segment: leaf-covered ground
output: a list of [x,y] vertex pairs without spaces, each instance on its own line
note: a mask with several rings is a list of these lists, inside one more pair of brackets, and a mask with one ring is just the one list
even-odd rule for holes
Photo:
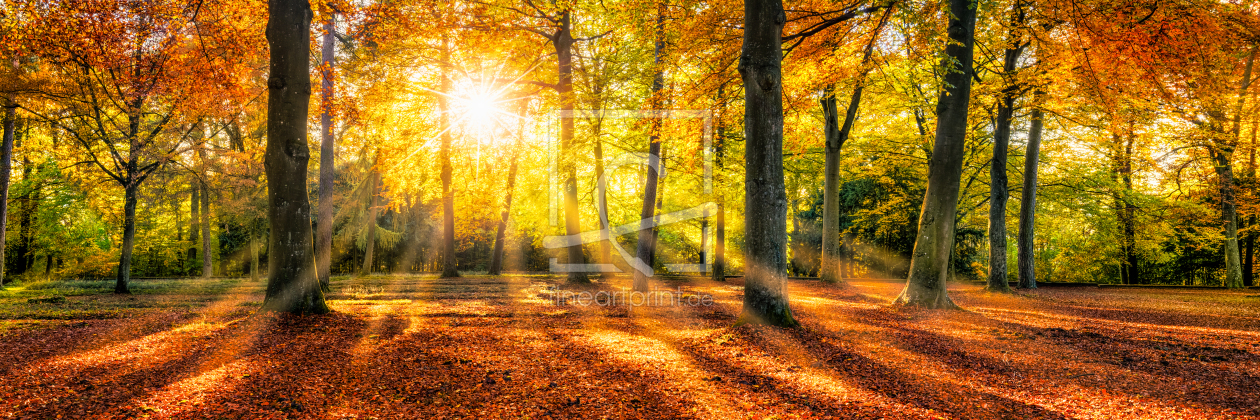
[[[765,418],[1260,418],[1260,300],[1254,291],[1059,288],[1005,295],[989,294],[972,285],[953,285],[951,293],[963,311],[922,311],[888,307],[900,284],[860,280],[839,287],[793,280],[790,295],[802,329],[733,326],[740,307],[740,282],[661,283],[657,286],[716,298],[713,306],[648,307],[556,305],[551,287],[558,279],[543,277],[436,279],[430,277],[377,276],[336,281],[329,297],[334,315],[298,317],[255,314],[262,297],[261,284],[236,280],[200,280],[139,284],[135,296],[110,296],[105,283],[82,282],[33,285],[0,294],[0,417],[25,418]],[[627,287],[627,280],[616,279],[592,288],[610,290]]]

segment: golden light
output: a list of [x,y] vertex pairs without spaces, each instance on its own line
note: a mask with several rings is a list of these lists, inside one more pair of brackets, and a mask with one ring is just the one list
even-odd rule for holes
[[460,118],[465,127],[481,133],[490,132],[494,131],[498,123],[499,114],[503,112],[499,109],[495,100],[491,95],[481,92],[476,92],[471,95],[460,99],[460,110],[462,114]]

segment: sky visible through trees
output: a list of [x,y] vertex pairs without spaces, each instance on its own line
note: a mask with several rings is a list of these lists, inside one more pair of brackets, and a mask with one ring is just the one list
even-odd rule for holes
[[[1069,417],[1120,410],[1048,403],[1014,380],[973,412],[932,399],[905,402],[876,388],[863,388],[891,399],[858,408],[797,371],[812,369],[913,394],[922,385],[891,368],[869,379],[844,362],[890,365],[914,360],[810,343],[791,355],[789,342],[815,339],[851,343],[850,329],[911,330],[916,339],[880,334],[880,345],[923,350],[953,370],[1046,378],[1045,363],[997,367],[958,360],[970,330],[984,328],[985,340],[1047,340],[1090,358],[1129,345],[1118,367],[1157,376],[1187,372],[1191,360],[1250,366],[1242,388],[1197,401],[1190,391],[1111,389],[1128,395],[1163,396],[1160,414],[1184,408],[1203,416],[1260,415],[1255,367],[1260,300],[1254,298],[1260,186],[1256,172],[1260,114],[1255,64],[1260,48],[1260,4],[1248,1],[954,0],[630,0],[613,2],[580,0],[13,0],[0,3],[0,244],[0,335],[28,345],[38,334],[60,334],[84,352],[94,347],[66,323],[91,319],[108,349],[185,327],[184,313],[203,313],[206,335],[233,342],[240,354],[206,354],[180,374],[200,375],[245,359],[247,338],[336,331],[337,340],[359,338],[398,320],[416,328],[428,313],[455,329],[461,316],[573,316],[583,338],[628,342],[647,337],[672,350],[672,376],[704,371],[699,381],[674,384],[696,393],[694,404],[777,387],[815,390],[800,403],[786,390],[765,400],[798,407],[781,413],[944,413],[954,417]],[[503,362],[425,352],[461,375],[485,369],[485,388],[513,375]],[[708,299],[704,309],[645,309],[615,297],[671,291],[673,297]],[[558,416],[591,401],[591,390],[577,390],[522,412]],[[56,404],[31,405],[0,385],[0,415],[48,415]],[[533,343],[563,322],[546,317],[537,330],[493,322],[479,326]],[[1054,382],[1065,389],[1119,374],[1091,365]],[[24,369],[65,362],[69,344],[24,355]],[[443,382],[421,400],[491,404],[452,393],[471,385]],[[298,403],[297,391],[284,391],[286,412],[332,412],[336,402]],[[724,366],[727,341],[738,355],[761,354],[761,368]],[[666,336],[667,325],[687,331],[723,331],[699,343]],[[642,395],[657,409],[627,416],[686,416]],[[916,322],[961,323],[928,338]],[[1099,338],[1122,323],[1136,323],[1127,338]],[[103,406],[139,409],[130,393]],[[701,418],[741,411],[711,406]],[[549,391],[571,386],[531,377]],[[553,352],[574,348],[568,343],[538,345]],[[472,337],[438,329],[428,337]],[[564,296],[605,295],[580,304]],[[1180,328],[1199,328],[1202,344]],[[617,359],[596,350],[588,360]],[[376,383],[358,375],[344,383]]]

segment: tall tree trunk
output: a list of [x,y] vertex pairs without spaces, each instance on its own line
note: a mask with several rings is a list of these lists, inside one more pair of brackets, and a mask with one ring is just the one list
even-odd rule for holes
[[[454,194],[452,186],[453,176],[453,170],[451,160],[452,138],[449,117],[449,102],[444,94],[452,90],[451,80],[448,73],[450,69],[446,68],[444,64],[442,69],[441,86],[443,95],[439,95],[441,142],[440,154],[441,166],[441,179],[443,187],[443,227],[442,270],[440,278],[452,278],[459,277],[455,252]],[[443,63],[449,63],[450,59],[450,50],[449,39],[444,35],[442,39],[441,59]]]
[[[360,274],[365,276],[370,275],[373,271],[378,212],[379,179],[380,176],[374,166],[370,170],[368,182],[369,196],[368,204],[369,206],[365,223],[366,234],[364,259],[360,270]],[[374,163],[379,162],[379,148]]]
[[1022,2],[1017,0],[1014,4],[1011,19],[1011,29],[1004,54],[1003,77],[1007,83],[1000,94],[993,138],[993,154],[990,171],[989,225],[988,235],[990,256],[987,290],[998,292],[1011,292],[1008,281],[1006,211],[1009,194],[1007,169],[1009,144],[1015,103],[1021,87],[1014,78],[1017,63],[1024,48],[1019,29],[1023,25],[1024,17]]
[[1035,225],[1037,194],[1037,178],[1039,167],[1040,146],[1043,128],[1042,113],[1039,104],[1043,94],[1037,91],[1034,95],[1034,108],[1031,113],[1027,145],[1025,156],[1025,163],[1020,210],[1017,251],[1019,279],[1018,287],[1025,289],[1033,289],[1037,288],[1034,247],[1035,239]]
[[207,185],[203,182],[202,186],[200,223],[202,246],[202,277],[207,278],[212,277],[214,273],[213,266],[213,259],[211,229],[210,191]]
[[[517,139],[513,148],[512,158],[509,169],[504,207],[497,228],[493,252],[490,267],[488,274],[493,275],[501,275],[503,268],[504,252],[506,236],[506,230],[510,215],[515,184],[518,171],[518,159],[523,142],[525,129],[524,118],[521,118]],[[522,106],[521,115],[525,114],[526,107]]]
[[798,326],[789,305],[786,281],[786,196],[782,158],[783,122],[781,62],[782,56],[781,36],[786,17],[782,2],[778,0],[745,0],[743,46],[738,68],[745,86],[745,116],[744,121],[746,137],[745,165],[746,169],[745,192],[745,284],[741,322],[751,322],[782,326]]
[[713,190],[715,195],[716,209],[714,224],[714,247],[713,266],[711,272],[712,279],[716,281],[725,281],[726,272],[725,267],[725,196],[724,192],[725,184],[724,160],[725,154],[724,143],[726,139],[724,118],[727,104],[724,94],[725,83],[719,86],[717,94],[718,108],[716,120],[714,150]]
[[335,175],[335,141],[333,133],[334,81],[333,67],[335,63],[335,12],[329,9],[327,19],[324,23],[321,54],[321,138],[319,172],[317,229],[315,246],[317,275],[321,288],[325,291],[330,291],[331,263],[331,255],[334,211],[333,202]]
[[[1245,251],[1245,257],[1243,263],[1243,278],[1244,286],[1249,287],[1256,285],[1255,276],[1255,249],[1257,233],[1253,230],[1248,236],[1246,240]],[[1253,123],[1253,127],[1251,133],[1251,146],[1249,151],[1248,170],[1248,176],[1255,182],[1256,177],[1257,133],[1257,128],[1260,128],[1260,119]],[[1255,226],[1258,221],[1254,212],[1248,219],[1247,226]]]
[[[567,9],[561,12],[559,19],[560,28],[553,38],[553,44],[557,53],[558,77],[556,88],[559,98],[560,111],[565,117],[560,119],[560,143],[559,158],[561,175],[564,180],[564,211],[566,236],[577,237],[580,233],[580,217],[576,178],[576,167],[573,156],[576,152],[574,142],[574,119],[572,113],[574,107],[572,50],[573,43],[571,10]],[[568,264],[586,264],[581,242],[576,242],[567,248]],[[589,283],[588,274],[579,270],[568,272],[568,283]]]
[[1225,286],[1229,288],[1240,288],[1245,286],[1238,236],[1238,218],[1235,200],[1235,190],[1233,168],[1233,156],[1240,139],[1241,121],[1248,89],[1251,83],[1252,72],[1258,49],[1254,47],[1246,62],[1242,81],[1239,87],[1237,103],[1232,121],[1231,134],[1223,139],[1217,138],[1211,150],[1215,163],[1221,197],[1221,217],[1226,240],[1225,248],[1226,256],[1226,271]]
[[251,281],[257,282],[259,279],[259,263],[258,236],[256,232],[251,232],[249,240],[249,250],[251,258],[250,269]]
[[269,204],[268,213],[270,224],[269,263],[269,277],[263,309],[296,313],[329,313],[318,279],[314,263],[311,213],[306,180],[310,158],[307,140],[307,120],[310,98],[310,8],[307,0],[269,0],[269,18],[266,32],[270,53],[268,85],[268,101],[267,146],[265,157]]
[[[602,141],[599,135],[601,122],[597,122],[594,135],[594,147],[595,175],[600,185],[596,192],[597,208],[601,231],[599,264],[612,264],[611,245],[611,240],[608,216],[607,196],[606,191],[607,187],[606,183]],[[517,162],[513,156],[513,166]],[[605,277],[610,277],[611,273],[606,273]]]
[[[33,234],[32,224],[34,215],[38,207],[38,185],[33,185],[32,189],[28,189],[19,199],[21,206],[22,215],[19,220],[19,236],[15,254],[16,264],[12,274],[18,275],[26,272],[30,266],[29,257],[33,240]],[[23,156],[23,180],[31,181],[32,177],[32,163],[28,156]]]
[[[640,216],[640,227],[637,234],[636,257],[647,266],[634,269],[633,290],[644,292],[649,290],[648,277],[652,275],[656,227],[654,223],[660,173],[663,163],[661,159],[661,141],[660,134],[662,122],[660,118],[654,118],[650,130],[647,170]],[[653,110],[660,111],[664,84],[663,54],[664,44],[664,17],[665,7],[664,3],[659,3],[655,34],[654,57],[654,71],[650,94]],[[650,272],[642,272],[643,268]]]
[[647,264],[652,267],[656,267],[656,259],[659,242],[659,236],[661,228],[660,223],[660,216],[663,211],[663,205],[665,184],[667,171],[665,167],[668,149],[665,149],[662,143],[659,155],[659,173],[657,179],[655,197],[656,197],[655,210],[652,220],[652,225]]
[[123,294],[130,294],[129,284],[135,238],[135,215],[137,203],[137,192],[139,183],[134,174],[128,174],[127,184],[123,186],[125,190],[124,215],[124,232],[120,259],[114,293]]
[[0,145],[0,290],[4,290],[5,276],[4,278],[5,260],[4,249],[7,226],[8,200],[10,187],[11,170],[16,128],[16,112],[17,104],[13,102],[12,98],[6,98],[5,111],[3,123],[3,139]]
[[955,236],[955,224],[967,127],[967,120],[973,73],[973,38],[976,16],[975,4],[968,0],[950,0],[950,12],[947,32],[949,36],[941,66],[953,69],[943,77],[943,84],[937,104],[937,124],[933,149],[930,161],[928,185],[919,219],[919,226],[906,287],[894,302],[902,304],[933,308],[952,308],[956,306],[949,297],[946,288]]
[[190,183],[190,208],[189,231],[189,239],[190,245],[187,251],[187,262],[185,266],[191,275],[198,261],[198,250],[200,246],[200,207],[201,209],[200,201],[201,182],[199,178],[195,178]]
[[1132,155],[1135,136],[1132,132],[1131,125],[1127,135],[1113,134],[1115,148],[1113,160],[1115,181],[1119,183],[1120,190],[1112,194],[1121,238],[1121,256],[1120,271],[1122,284],[1140,284],[1138,272],[1138,259],[1136,253],[1136,246],[1135,219],[1136,207],[1131,202],[1129,197],[1132,193]]
[[845,116],[845,120],[842,127],[838,124],[838,111],[834,85],[830,85],[825,89],[822,104],[824,115],[825,154],[824,173],[824,200],[820,280],[827,283],[836,283],[846,276],[845,269],[841,265],[842,246],[840,237],[839,174],[840,150],[849,137],[857,115],[866,78],[870,70],[868,66],[875,45],[887,16],[887,12],[865,48],[861,63],[862,73],[856,81]]

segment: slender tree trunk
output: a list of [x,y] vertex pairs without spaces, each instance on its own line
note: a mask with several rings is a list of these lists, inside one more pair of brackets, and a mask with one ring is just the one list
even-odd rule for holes
[[[577,237],[580,233],[580,217],[577,193],[576,168],[573,156],[576,152],[574,142],[574,119],[572,114],[575,102],[572,79],[573,75],[572,48],[573,44],[571,10],[565,9],[559,16],[560,29],[551,40],[557,53],[558,75],[557,89],[561,114],[565,115],[560,121],[560,146],[559,155],[560,169],[564,182],[564,214],[566,236]],[[568,264],[585,264],[585,258],[581,243],[575,243],[567,248]],[[586,272],[576,270],[568,273],[568,283],[586,283],[590,281]]]
[[782,57],[781,36],[786,17],[782,2],[778,0],[745,0],[743,46],[738,68],[745,86],[745,126],[746,140],[745,163],[746,170],[745,191],[745,281],[742,321],[790,327],[798,325],[789,306],[786,279],[786,194],[784,181],[782,152],[783,118],[781,74]]
[[[374,266],[374,256],[377,225],[378,211],[379,179],[379,174],[374,167],[371,167],[369,177],[369,206],[365,223],[366,234],[364,259],[360,272],[364,276],[372,274]],[[379,161],[379,149],[375,163]]]
[[[506,236],[506,230],[511,210],[514,188],[518,171],[518,161],[522,140],[524,136],[523,129],[515,145],[509,169],[506,196],[503,210],[497,228],[493,254],[488,275],[501,275],[503,268],[504,251]],[[525,125],[522,122],[522,130]]]
[[4,290],[5,276],[4,278],[5,260],[4,249],[7,226],[8,200],[10,187],[11,170],[16,128],[16,105],[11,98],[6,98],[5,111],[3,123],[3,139],[0,145],[0,290]]
[[[442,131],[440,152],[441,168],[441,177],[443,188],[443,231],[442,270],[440,278],[451,278],[460,277],[457,266],[455,251],[454,193],[452,185],[453,177],[453,170],[451,162],[452,142],[451,128],[449,120],[449,102],[444,95],[439,95],[440,121]],[[447,73],[451,70],[443,66],[442,71],[441,87],[443,93],[451,91],[451,79]],[[443,63],[450,63],[450,47],[448,38],[443,35],[441,55]]]
[[335,175],[335,141],[333,133],[334,81],[333,67],[335,63],[335,12],[328,10],[329,15],[323,26],[321,57],[321,138],[319,172],[317,232],[316,245],[316,264],[320,286],[325,291],[330,291],[331,263],[331,255],[334,211],[333,202]]
[[829,283],[836,283],[846,277],[846,271],[841,262],[843,249],[840,236],[839,175],[839,162],[841,148],[848,139],[856,119],[864,85],[869,69],[868,65],[885,20],[881,20],[864,51],[861,76],[857,80],[845,116],[845,120],[842,127],[838,124],[838,111],[834,84],[825,89],[822,104],[824,115],[825,152],[824,175],[824,204],[820,280]]
[[251,258],[250,271],[251,277],[251,281],[257,282],[259,279],[259,259],[258,240],[256,232],[251,232],[251,235],[249,243],[249,250]]
[[1224,249],[1226,258],[1226,273],[1224,286],[1230,288],[1243,288],[1242,274],[1238,236],[1238,226],[1236,206],[1234,196],[1232,160],[1232,148],[1219,148],[1213,147],[1211,152],[1218,178],[1221,200],[1221,221],[1226,240]]
[[[23,274],[28,270],[30,265],[28,257],[31,253],[32,235],[32,224],[34,215],[38,207],[38,197],[39,185],[34,185],[32,189],[26,191],[19,199],[21,206],[22,215],[19,221],[19,236],[15,254],[16,264],[13,274],[17,275]],[[28,156],[23,156],[23,180],[32,180],[32,163]]]
[[212,277],[214,273],[213,266],[213,260],[211,226],[210,191],[207,185],[203,183],[202,185],[200,222],[202,246],[202,277],[207,278]]
[[266,32],[270,53],[268,85],[268,104],[267,145],[265,160],[269,200],[268,213],[270,224],[269,264],[270,270],[263,310],[282,311],[294,313],[329,313],[314,265],[311,213],[306,181],[310,157],[307,139],[307,120],[310,98],[310,8],[307,0],[269,0],[269,18]]
[[201,182],[199,178],[195,178],[190,184],[190,208],[189,231],[189,237],[190,245],[187,251],[187,262],[185,266],[190,273],[195,270],[195,266],[198,261],[198,250],[200,246],[200,219],[200,200]]
[[114,293],[121,294],[130,294],[129,284],[135,238],[135,215],[137,203],[137,191],[139,184],[134,173],[129,173],[127,183],[124,187],[125,191],[124,214],[124,232],[120,259]]
[[1130,131],[1127,135],[1113,134],[1113,138],[1115,143],[1114,172],[1116,180],[1120,185],[1120,191],[1113,193],[1114,208],[1117,214],[1117,219],[1121,237],[1121,256],[1120,271],[1122,284],[1140,284],[1138,273],[1138,259],[1136,253],[1135,217],[1136,209],[1128,197],[1132,194],[1132,152],[1134,140],[1134,134]]
[[[1243,278],[1244,286],[1250,287],[1256,285],[1255,276],[1255,249],[1257,233],[1253,231],[1248,236],[1246,243],[1246,255],[1244,261]],[[1256,167],[1257,143],[1257,129],[1260,128],[1260,120],[1253,122],[1253,127],[1251,133],[1251,146],[1249,151],[1248,170],[1248,176],[1255,182],[1257,172]],[[1248,226],[1255,226],[1257,222],[1256,214],[1252,214],[1248,219]]]
[[713,190],[715,194],[716,210],[714,225],[714,250],[713,265],[711,273],[712,279],[716,281],[725,281],[726,272],[725,267],[725,197],[724,190],[726,186],[725,181],[724,162],[725,152],[724,143],[726,139],[724,118],[726,114],[726,100],[724,96],[724,90],[725,84],[719,86],[717,94],[718,106],[715,131],[714,152]]
[[952,308],[957,307],[949,297],[946,288],[946,281],[949,277],[955,233],[955,224],[967,126],[967,120],[973,73],[973,38],[976,16],[975,4],[968,0],[950,0],[950,12],[947,32],[949,36],[942,65],[952,69],[943,78],[944,86],[941,90],[937,105],[937,125],[934,145],[930,162],[928,185],[919,219],[919,226],[906,287],[898,297],[895,303],[932,308]]
[[1003,75],[1007,82],[1000,95],[993,138],[993,156],[991,160],[990,177],[989,228],[988,234],[990,257],[987,290],[998,292],[1011,292],[1008,284],[1006,210],[1009,194],[1007,169],[1009,144],[1015,101],[1021,88],[1019,82],[1013,80],[1017,63],[1024,48],[1018,28],[1023,25],[1024,13],[1021,2],[1017,0],[1014,4],[1011,19],[1011,30],[1008,41],[1008,46],[1004,52]]
[[[656,227],[654,227],[660,169],[663,165],[661,158],[661,118],[655,118],[650,129],[647,169],[640,218],[640,227],[637,234],[636,257],[645,264],[649,272],[644,272],[639,269],[634,269],[633,290],[644,292],[649,290],[648,277],[652,275]],[[650,94],[653,110],[660,111],[664,84],[663,54],[664,44],[664,18],[665,4],[659,2],[656,26],[653,65],[654,71]]]
[[654,214],[652,218],[652,228],[650,232],[650,241],[647,264],[655,268],[661,227],[659,222],[663,209],[664,191],[667,171],[665,167],[668,149],[664,148],[662,143],[659,155],[659,173],[657,178],[655,195],[656,201]]
[[[594,147],[595,173],[597,180],[601,184],[597,191],[597,208],[601,231],[599,263],[604,264],[612,264],[611,241],[609,230],[608,210],[607,201],[605,172],[602,141],[599,136],[600,129],[598,127],[602,124],[597,122],[594,137]],[[608,273],[604,277],[609,277],[612,273]],[[514,156],[513,164],[515,164],[515,154]]]
[[1034,108],[1031,113],[1027,148],[1025,154],[1024,176],[1020,206],[1019,230],[1018,235],[1018,262],[1019,282],[1018,287],[1025,289],[1033,289],[1037,288],[1034,247],[1035,239],[1035,225],[1037,194],[1037,178],[1039,166],[1040,146],[1043,128],[1042,111],[1038,106],[1042,96],[1042,92],[1035,92],[1034,97],[1038,104],[1033,104]]

